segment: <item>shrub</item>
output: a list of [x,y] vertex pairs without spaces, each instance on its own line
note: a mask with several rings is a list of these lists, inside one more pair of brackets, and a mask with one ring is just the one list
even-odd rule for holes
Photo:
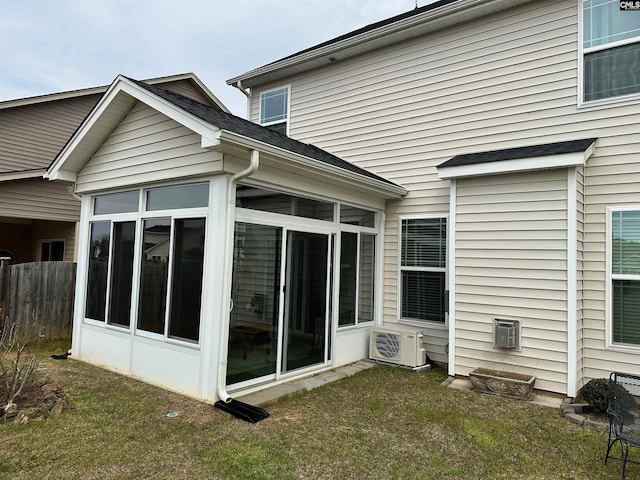
[[[604,378],[593,379],[583,386],[578,393],[592,408],[604,413],[607,411],[610,385],[609,380]],[[633,406],[635,402],[633,397],[623,386],[613,383],[612,387],[617,398],[618,407],[622,410],[626,410]]]

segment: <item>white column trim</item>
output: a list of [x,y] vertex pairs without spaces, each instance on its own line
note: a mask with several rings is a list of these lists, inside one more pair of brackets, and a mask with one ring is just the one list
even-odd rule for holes
[[451,377],[455,375],[456,342],[455,301],[455,259],[456,253],[455,249],[456,239],[456,198],[457,196],[456,179],[450,179],[450,195],[449,218],[447,229],[447,260],[449,300],[448,326],[449,332],[448,359],[448,373]]
[[567,172],[567,396],[572,397],[576,397],[577,377],[577,263],[577,173],[575,168],[570,168]]

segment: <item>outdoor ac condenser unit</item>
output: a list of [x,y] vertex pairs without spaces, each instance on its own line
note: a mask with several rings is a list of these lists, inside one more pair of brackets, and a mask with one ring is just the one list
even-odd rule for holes
[[385,325],[372,327],[370,339],[370,346],[369,355],[371,359],[414,368],[424,366],[427,362],[427,356],[422,344],[423,333],[419,328],[400,325],[393,325],[387,324]]

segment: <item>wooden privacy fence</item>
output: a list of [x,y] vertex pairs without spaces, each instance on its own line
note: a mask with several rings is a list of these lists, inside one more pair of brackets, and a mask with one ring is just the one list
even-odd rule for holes
[[7,322],[19,322],[19,330],[22,335],[33,333],[32,327],[35,323],[38,332],[43,334],[47,338],[70,338],[72,332],[73,310],[76,269],[76,264],[69,262],[43,262],[6,265],[0,262],[0,326]]

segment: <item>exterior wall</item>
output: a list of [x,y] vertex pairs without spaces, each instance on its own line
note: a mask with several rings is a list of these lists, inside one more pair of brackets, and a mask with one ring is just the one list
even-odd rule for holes
[[[602,377],[613,368],[639,373],[638,352],[613,352],[605,349],[605,206],[640,203],[640,110],[638,102],[619,102],[606,105],[577,107],[578,67],[578,2],[574,0],[541,0],[346,60],[340,60],[327,66],[252,90],[251,119],[258,121],[259,92],[281,85],[291,85],[290,133],[293,138],[314,144],[400,184],[411,190],[405,199],[387,204],[384,280],[384,321],[397,322],[398,216],[449,211],[449,182],[438,180],[436,166],[456,155],[591,137],[597,138],[596,150],[584,169],[583,342],[582,363],[586,377]],[[429,353],[436,360],[444,358],[444,346],[449,342],[446,330],[426,331],[432,340]],[[557,372],[546,384],[551,388],[563,380],[563,374]],[[563,329],[564,318],[548,328],[554,332]],[[558,351],[565,362],[564,346],[558,335]]]
[[218,105],[211,101],[209,97],[205,96],[201,90],[195,86],[193,82],[189,80],[180,80],[164,84],[157,84],[158,87],[162,88],[181,94],[199,102],[219,109]]
[[32,224],[32,261],[40,261],[39,241],[44,240],[65,240],[65,250],[64,261],[70,262],[74,262],[76,224],[71,222],[59,222],[34,220]]
[[51,220],[69,222],[75,222],[79,219],[80,203],[68,190],[69,184],[57,182],[37,178],[0,182],[0,216],[16,218]]
[[[565,388],[567,369],[567,170],[557,170],[461,179],[457,181],[455,265],[456,299],[456,374],[466,375],[476,367],[517,370],[538,376],[536,387],[560,392]],[[493,318],[520,320],[521,351],[493,349]]]
[[82,169],[77,176],[76,190],[80,193],[134,185],[156,181],[164,181],[179,177],[187,177],[217,172],[222,170],[222,155],[202,149],[200,136],[185,127],[139,102],[132,109],[104,143]]
[[64,145],[99,99],[102,94],[96,94],[85,96],[0,110],[0,160],[0,173],[36,169],[45,169]]

